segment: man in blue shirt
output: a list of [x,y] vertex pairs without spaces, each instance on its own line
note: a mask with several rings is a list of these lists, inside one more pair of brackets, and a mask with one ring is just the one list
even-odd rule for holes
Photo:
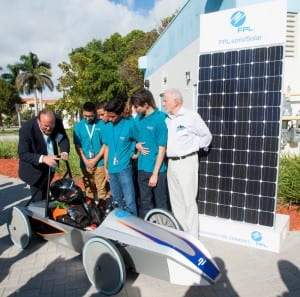
[[120,208],[124,209],[137,216],[137,210],[136,206],[134,185],[133,181],[132,158],[135,152],[136,127],[133,118],[124,118],[123,115],[125,104],[125,102],[120,99],[112,99],[107,104],[105,108],[106,109],[109,122],[106,125],[103,141],[105,145],[105,153],[104,157],[105,161],[104,165],[106,170],[107,178],[110,184],[110,188],[113,200],[117,202]]
[[106,186],[105,188],[106,177],[104,167],[104,148],[102,140],[105,127],[103,121],[96,119],[96,113],[95,104],[92,102],[86,102],[83,106],[83,119],[75,125],[73,134],[74,138],[74,144],[77,152],[80,158],[80,165],[83,176],[83,180],[85,188],[86,197],[92,199],[98,198],[100,203],[103,203],[107,196]]
[[138,159],[138,183],[140,194],[142,216],[155,207],[167,210],[169,209],[169,204],[165,157],[167,141],[167,127],[165,122],[166,114],[156,108],[155,101],[152,94],[149,90],[143,88],[136,91],[131,97],[131,103],[138,114],[136,121],[137,129],[138,133],[137,138],[138,143],[137,148],[139,152]]

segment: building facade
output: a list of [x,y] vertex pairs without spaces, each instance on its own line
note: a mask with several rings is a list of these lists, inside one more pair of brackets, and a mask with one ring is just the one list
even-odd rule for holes
[[[145,56],[139,59],[139,68],[144,70],[145,85],[147,85],[156,98],[158,106],[161,107],[162,92],[167,89],[175,86],[181,90],[186,106],[192,108],[196,109],[197,105],[198,62],[199,52],[199,47],[201,42],[200,29],[200,15],[221,10],[236,8],[244,6],[258,4],[269,0],[188,0],[164,32],[149,50]],[[300,106],[297,101],[300,101],[300,83],[299,83],[300,71],[300,2],[296,0],[287,0],[287,16],[286,33],[285,56],[284,84],[285,95],[291,99],[294,116],[300,110]]]

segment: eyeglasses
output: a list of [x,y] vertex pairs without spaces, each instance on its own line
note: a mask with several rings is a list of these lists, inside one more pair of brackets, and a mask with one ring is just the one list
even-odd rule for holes
[[94,113],[93,115],[87,115],[83,114],[83,117],[86,118],[94,118],[95,117]]

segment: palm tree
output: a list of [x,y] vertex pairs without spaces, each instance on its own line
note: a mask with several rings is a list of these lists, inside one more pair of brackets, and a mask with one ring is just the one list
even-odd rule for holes
[[2,73],[1,76],[3,79],[15,87],[16,79],[20,71],[20,65],[18,64],[12,64],[14,65],[9,64],[8,66],[7,64],[7,70],[8,68],[9,72]]
[[51,92],[54,88],[53,80],[52,82],[51,78],[52,74],[50,70],[51,68],[51,64],[43,61],[39,61],[38,56],[30,51],[29,56],[23,55],[20,58],[21,63],[19,64],[20,68],[20,72],[16,79],[16,86],[19,91],[28,95],[34,92],[35,104],[35,116],[38,112],[37,104],[38,96],[38,91],[41,94],[40,99],[40,110],[42,107],[42,92],[45,88],[47,86]]

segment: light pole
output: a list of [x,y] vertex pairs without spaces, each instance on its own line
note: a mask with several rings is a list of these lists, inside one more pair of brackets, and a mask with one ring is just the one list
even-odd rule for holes
[[15,104],[15,108],[18,116],[18,120],[19,128],[21,127],[21,118],[20,113],[21,105],[19,104]]

